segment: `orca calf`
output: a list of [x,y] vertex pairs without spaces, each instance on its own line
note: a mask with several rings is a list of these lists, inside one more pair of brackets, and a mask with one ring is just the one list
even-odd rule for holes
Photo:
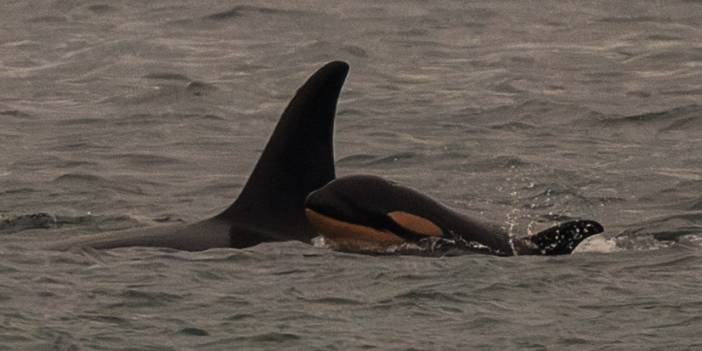
[[183,250],[196,251],[219,247],[241,248],[255,245],[262,242],[296,240],[308,242],[315,234],[315,230],[306,219],[304,213],[304,202],[307,195],[335,178],[333,147],[333,127],[337,101],[349,68],[345,62],[332,62],[325,65],[312,75],[297,92],[283,113],[260,158],[241,193],[233,204],[221,213],[211,218],[191,224],[150,227],[91,235],[70,239],[48,245],[49,249],[69,249],[75,247],[89,247],[100,249],[133,246],[165,247]]
[[358,175],[339,178],[308,195],[305,204],[306,216],[322,236],[330,241],[331,247],[341,251],[367,253],[404,253],[437,254],[468,252],[491,254],[501,256],[524,255],[559,255],[571,253],[580,242],[590,236],[603,232],[603,227],[595,221],[581,220],[566,222],[531,236],[512,239],[499,225],[481,222],[454,211],[415,190],[375,176]]

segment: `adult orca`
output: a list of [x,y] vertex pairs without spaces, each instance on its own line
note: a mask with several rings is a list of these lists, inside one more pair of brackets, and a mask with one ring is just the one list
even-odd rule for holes
[[502,256],[521,255],[558,255],[571,253],[582,240],[605,230],[598,222],[587,220],[580,220],[565,222],[534,235],[513,239],[499,225],[481,222],[450,209],[415,190],[375,176],[359,175],[339,178],[308,195],[305,204],[306,216],[322,236],[329,240],[332,247],[341,251],[372,253],[398,252],[440,254],[451,252],[475,252]]
[[307,195],[335,178],[333,147],[333,127],[337,101],[349,68],[346,63],[337,61],[326,64],[310,77],[299,89],[283,113],[250,177],[236,200],[227,209],[211,218],[190,224],[151,227],[89,235],[48,245],[49,249],[67,249],[75,247],[89,247],[100,249],[133,246],[166,247],[183,250],[196,251],[219,247],[243,248],[263,242],[292,240],[309,241],[315,232],[304,216],[304,202]]

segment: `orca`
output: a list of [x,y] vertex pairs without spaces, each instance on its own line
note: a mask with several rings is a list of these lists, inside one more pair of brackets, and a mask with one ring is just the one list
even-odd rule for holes
[[420,192],[376,176],[366,175],[357,175],[338,178],[319,189],[310,193],[305,202],[305,211],[308,219],[331,247],[340,251],[377,254],[390,253],[445,254],[468,253],[481,253],[501,256],[524,255],[559,255],[571,253],[579,243],[586,238],[605,231],[601,224],[590,220],[576,220],[563,223],[531,236],[513,238],[497,224],[482,222],[452,210]]
[[64,250],[76,247],[89,247],[97,249],[138,246],[171,248],[180,250],[197,251],[221,247],[245,248],[263,242],[296,240],[309,242],[316,232],[304,216],[304,202],[307,195],[335,178],[333,147],[333,130],[337,101],[349,68],[348,64],[336,60],[323,66],[302,85],[284,111],[267,144],[238,198],[225,210],[211,218],[190,224],[149,227],[81,236],[48,245],[48,249]]

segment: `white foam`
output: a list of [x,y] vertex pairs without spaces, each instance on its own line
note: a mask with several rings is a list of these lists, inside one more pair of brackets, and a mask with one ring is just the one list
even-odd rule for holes
[[329,242],[325,237],[320,235],[315,237],[311,239],[311,243],[314,247],[321,248],[330,249],[331,247],[330,243]]
[[613,239],[609,239],[605,238],[602,234],[597,234],[599,235],[594,235],[582,241],[575,249],[572,253],[592,252],[609,253],[613,252],[622,251],[623,249],[618,247],[616,241]]

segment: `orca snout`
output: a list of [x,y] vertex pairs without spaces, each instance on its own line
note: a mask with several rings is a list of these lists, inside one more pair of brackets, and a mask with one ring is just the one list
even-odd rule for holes
[[305,200],[305,208],[314,209],[312,210],[320,211],[324,212],[324,208],[329,206],[330,200],[324,191],[320,189],[311,192],[307,196]]
[[348,220],[353,216],[353,211],[350,211],[345,201],[337,197],[334,192],[326,188],[321,188],[307,195],[304,206],[306,210],[312,210],[318,213],[337,218]]
[[306,197],[305,206],[305,212],[309,213],[310,210],[322,215],[339,220],[352,223],[366,224],[370,221],[365,209],[359,207],[356,201],[346,193],[332,186],[328,185],[312,192]]

